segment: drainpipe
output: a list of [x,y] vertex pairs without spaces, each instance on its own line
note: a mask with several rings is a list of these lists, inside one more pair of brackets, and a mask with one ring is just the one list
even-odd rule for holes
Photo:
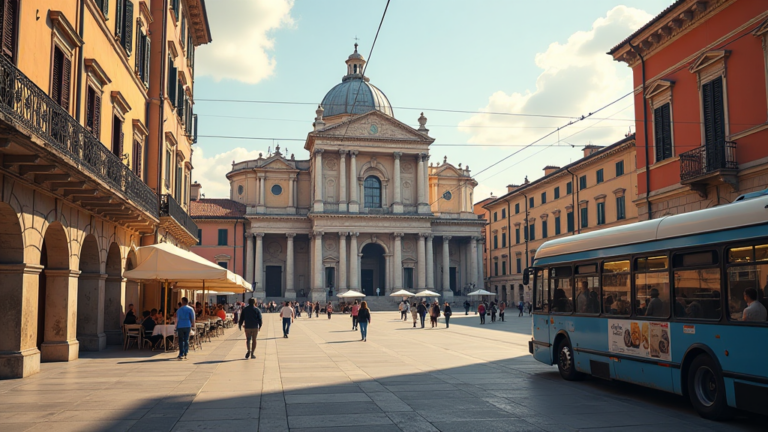
[[650,197],[650,181],[649,158],[649,150],[647,112],[647,102],[644,94],[646,82],[646,70],[643,56],[631,42],[628,42],[630,48],[637,54],[641,61],[642,76],[643,106],[643,122],[644,132],[645,152],[646,194],[645,200],[647,208],[648,220],[653,219],[652,215]]
[[573,232],[580,235],[580,209],[575,207],[575,203],[578,199],[579,189],[577,186],[575,174],[570,171],[569,168],[565,168],[567,172],[571,174],[572,178],[572,188],[574,192],[572,195],[572,205],[575,216],[574,221],[575,226]]
[[[82,78],[83,74],[81,72],[83,69],[83,50],[82,46],[78,48],[78,59],[77,68],[78,72],[77,77],[77,86],[76,107],[75,118],[79,123],[80,119],[80,115],[82,99]],[[80,38],[84,40],[84,0],[80,0],[78,17],[79,23],[79,29],[78,31]]]
[[237,274],[236,267],[237,260],[236,257],[236,250],[237,246],[236,245],[237,235],[236,230],[237,232],[237,220],[234,221],[233,243],[233,257],[232,261],[233,263],[233,267],[232,272],[236,274]]
[[528,249],[529,235],[528,217],[529,219],[528,208],[528,198],[526,194],[522,193],[524,197],[525,201],[524,203],[525,207],[524,211],[525,211],[524,239],[525,247],[525,268],[529,267],[529,253]]
[[[511,201],[507,200],[507,223],[508,227],[507,234],[507,239],[508,257],[510,265],[509,267],[510,279],[511,281],[512,268],[511,263],[512,265],[511,256]],[[514,292],[514,287],[512,284],[512,292]]]
[[[165,59],[167,55],[167,45],[166,41],[167,35],[168,0],[163,0],[163,7],[162,39],[161,43],[160,74],[158,81],[159,114],[157,118],[158,126],[157,135],[158,133],[157,150],[157,193],[158,211],[160,207],[162,191],[162,170],[163,166],[162,162],[163,154],[163,142],[164,92],[165,86],[163,81],[166,74],[166,64]],[[155,42],[152,46],[158,46]],[[154,242],[157,243],[157,235]]]

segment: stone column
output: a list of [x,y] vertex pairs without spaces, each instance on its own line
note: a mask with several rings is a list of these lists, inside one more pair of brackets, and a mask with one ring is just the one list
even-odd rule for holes
[[433,258],[434,260],[433,240],[434,236],[432,234],[428,234],[426,238],[426,287],[432,290],[435,288],[434,277],[434,265]]
[[426,288],[426,262],[425,239],[428,234],[420,233],[419,235],[417,247],[417,261],[418,283],[417,288],[421,290]]
[[346,150],[339,150],[340,157],[339,192],[339,212],[348,212],[347,188],[346,184],[347,180],[346,163]]
[[442,285],[443,295],[445,298],[452,297],[452,292],[450,288],[450,258],[449,245],[451,236],[443,236],[442,255]]
[[[104,332],[106,335],[106,343],[109,345],[121,345],[123,342],[121,326],[123,321],[123,313],[128,303],[126,303],[126,290],[127,280],[121,276],[108,276],[105,283],[104,325]],[[142,310],[136,305],[137,312]]]
[[428,161],[428,155],[424,154],[420,154],[418,157],[419,162],[418,169],[416,174],[421,186],[420,187],[418,209],[418,213],[425,214],[431,213],[431,209],[429,203],[429,197],[428,186],[429,188],[427,169],[428,171],[427,159]]
[[351,232],[350,235],[350,246],[349,255],[350,259],[349,264],[349,289],[360,290],[359,281],[359,260],[358,243],[357,239],[359,234],[358,232]]
[[254,297],[263,300],[266,296],[266,291],[264,281],[263,252],[263,241],[264,233],[255,233],[256,247],[255,253],[254,274]]
[[315,231],[313,234],[314,238],[314,245],[312,269],[313,279],[313,286],[310,294],[310,301],[325,301],[325,294],[323,280],[323,239],[322,241],[323,232],[319,231]]
[[246,260],[245,277],[246,281],[252,284],[254,283],[254,249],[253,236],[251,233],[247,233],[246,238],[246,252],[245,250]]
[[403,276],[402,253],[402,241],[403,233],[394,233],[393,260],[393,268],[394,272],[393,277],[393,283],[392,285],[394,290],[399,290],[403,288]]
[[289,195],[288,214],[296,214],[295,195],[295,189],[294,185],[296,177],[296,174],[290,174],[289,177],[288,187],[289,189],[288,193]]
[[40,369],[40,351],[36,348],[37,336],[37,331],[44,331],[37,328],[38,322],[38,309],[39,275],[43,268],[42,266],[25,264],[0,264],[0,298],[3,304],[0,316],[0,327],[5,335],[0,338],[0,379],[23,378],[38,373]]
[[386,296],[394,291],[392,289],[393,287],[393,272],[392,268],[394,259],[393,254],[388,254],[384,253],[385,261],[385,284],[381,291],[382,296]]
[[77,318],[77,302],[78,280],[81,271],[75,270],[50,270],[45,270],[46,280],[45,318],[44,341],[41,348],[41,361],[48,362],[77,360],[79,351],[79,343],[76,336]]
[[294,283],[294,241],[295,233],[286,233],[287,240],[286,257],[286,287],[285,298],[289,300],[296,300],[296,295]]
[[425,203],[424,196],[425,195],[424,190],[425,188],[423,174],[423,162],[422,155],[420,154],[416,156],[417,158],[416,183],[417,181],[417,205],[420,207]]
[[484,276],[484,269],[485,267],[483,261],[483,253],[484,243],[482,237],[479,237],[477,244],[477,260],[478,264],[477,283],[477,288],[485,289]]
[[350,199],[348,204],[349,212],[354,213],[359,212],[358,189],[357,178],[357,174],[356,155],[358,154],[358,150],[353,150],[349,152],[350,156],[349,184]]
[[[77,330],[76,335],[77,339],[80,344],[80,349],[84,351],[99,351],[106,348],[106,336],[104,329],[105,282],[108,274],[82,272],[79,276],[77,294],[77,306],[80,310],[77,316]],[[136,312],[139,313],[138,307]]]
[[403,152],[393,152],[394,159],[393,188],[394,195],[393,202],[393,213],[402,213],[403,211],[401,187],[401,173],[400,160]]
[[473,236],[470,239],[469,251],[470,259],[470,270],[469,274],[468,283],[478,286],[477,275],[478,269],[477,241],[477,237]]
[[257,208],[257,212],[262,213],[266,212],[265,199],[265,181],[266,173],[258,173],[259,191],[259,196]]
[[347,259],[346,236],[349,234],[346,232],[339,232],[339,260],[338,283],[338,291],[343,292],[347,291]]
[[314,167],[315,181],[315,186],[314,199],[313,212],[323,212],[323,170],[322,157],[323,149],[314,149],[315,161]]

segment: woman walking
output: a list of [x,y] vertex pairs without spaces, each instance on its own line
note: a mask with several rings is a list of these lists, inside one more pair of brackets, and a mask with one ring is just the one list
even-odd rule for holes
[[333,312],[333,310],[331,302],[328,302],[327,306],[326,307],[326,311],[329,321],[331,318],[331,316]]
[[445,318],[446,328],[449,328],[449,321],[452,314],[452,311],[450,306],[448,302],[446,301],[444,306],[443,313],[443,314]]
[[440,315],[440,309],[439,304],[436,300],[430,309],[430,316],[431,326],[432,328],[437,327],[438,323],[438,318]]
[[490,305],[491,323],[492,321],[492,323],[496,321],[496,316],[497,312],[496,303],[492,301]]
[[358,314],[357,318],[361,333],[361,340],[365,342],[367,341],[367,329],[368,325],[371,321],[371,314],[366,301],[362,301]]
[[417,303],[413,301],[411,309],[410,307],[410,312],[412,316],[413,322],[413,327],[416,328],[416,326],[418,318],[418,314]]
[[479,315],[480,315],[480,323],[485,325],[485,321],[486,309],[485,305],[482,301],[478,306],[477,310]]
[[352,331],[357,330],[358,325],[358,321],[359,311],[361,307],[362,306],[358,305],[358,301],[356,299],[351,309],[352,325]]
[[499,309],[499,317],[502,323],[503,321],[504,323],[504,315],[506,307],[506,303],[505,302],[501,302]]

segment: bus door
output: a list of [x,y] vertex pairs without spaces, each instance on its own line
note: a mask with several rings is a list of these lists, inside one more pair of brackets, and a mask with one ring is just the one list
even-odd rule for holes
[[533,303],[532,330],[533,340],[532,353],[535,359],[546,364],[552,364],[552,351],[550,335],[548,288],[548,277],[546,277],[547,272],[536,268],[534,278]]

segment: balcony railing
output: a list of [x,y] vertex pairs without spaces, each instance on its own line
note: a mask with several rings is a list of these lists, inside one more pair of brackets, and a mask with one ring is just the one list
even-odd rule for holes
[[689,181],[723,169],[732,170],[738,169],[738,164],[736,160],[736,142],[728,141],[708,147],[706,146],[699,147],[693,150],[680,154],[680,175],[681,181]]
[[121,193],[136,206],[154,217],[158,216],[157,195],[115,155],[44,92],[19,70],[4,56],[0,55],[0,112],[30,131],[70,159],[78,168],[105,183],[108,187]]
[[168,194],[161,195],[160,217],[167,216],[171,217],[193,237],[197,238],[198,234],[198,227],[191,217],[177,202],[172,196]]

